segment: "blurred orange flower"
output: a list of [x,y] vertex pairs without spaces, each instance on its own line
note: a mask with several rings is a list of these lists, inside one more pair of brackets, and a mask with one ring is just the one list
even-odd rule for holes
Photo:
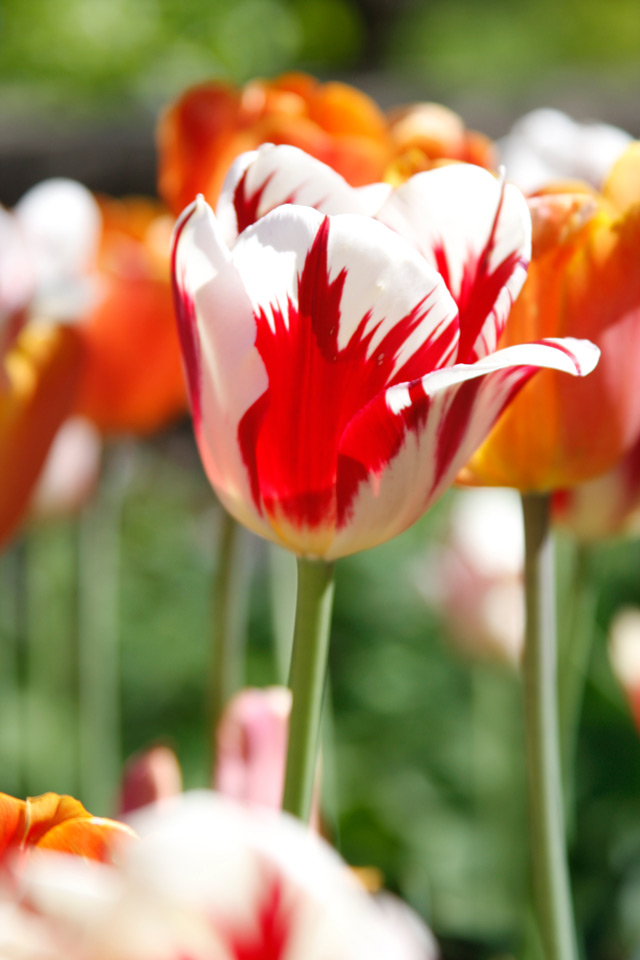
[[67,327],[51,327],[31,324],[22,329],[0,362],[0,544],[4,543],[14,531],[28,506],[32,490],[37,479],[56,431],[70,411],[82,359],[82,349],[75,331]]
[[533,222],[533,255],[526,283],[514,306],[500,342],[501,347],[545,337],[582,336],[595,342],[601,350],[601,361],[591,377],[568,385],[553,372],[545,371],[523,389],[460,477],[463,482],[514,487],[523,491],[542,492],[573,486],[610,469],[640,437],[640,393],[638,386],[640,351],[640,144],[633,144],[615,165],[601,194],[581,184],[560,184],[549,187],[529,199]]
[[71,854],[111,864],[120,845],[136,835],[129,827],[120,822],[92,816],[79,801],[70,796],[47,793],[25,801],[0,793],[0,861],[9,853],[16,852],[25,854],[36,848]]
[[126,432],[146,434],[154,431],[187,410],[186,398],[169,277],[169,250],[172,220],[163,207],[155,201],[137,198],[118,201],[101,197],[102,231],[96,265],[98,282],[97,297],[78,326],[85,353],[74,412],[90,419],[105,433]]
[[158,130],[159,164],[159,192],[176,215],[201,192],[210,203],[215,203],[228,168],[237,156],[266,142],[296,146],[334,168],[354,186],[380,181],[391,154],[391,142],[385,116],[368,96],[353,87],[337,82],[321,84],[310,76],[300,73],[290,73],[271,80],[253,80],[240,90],[221,82],[208,82],[187,90],[165,113]]
[[451,110],[436,103],[424,102],[394,109],[388,115],[390,133],[392,144],[393,159],[385,174],[385,178],[394,184],[406,180],[411,175],[438,165],[443,162],[456,161],[472,163],[493,171],[498,165],[496,149],[491,140],[483,134],[468,130],[460,116]]

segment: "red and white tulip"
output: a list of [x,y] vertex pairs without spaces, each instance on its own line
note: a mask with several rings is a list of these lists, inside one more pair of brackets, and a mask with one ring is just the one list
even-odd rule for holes
[[294,148],[267,146],[238,160],[225,184],[216,216],[202,198],[183,212],[174,235],[173,265],[175,298],[196,435],[208,477],[226,508],[250,529],[302,555],[334,559],[381,543],[406,529],[446,490],[511,399],[541,366],[579,375],[587,374],[597,362],[598,350],[589,343],[572,340],[545,341],[493,352],[512,303],[524,281],[530,250],[530,219],[523,196],[480,168],[461,164],[419,174],[392,192],[384,184],[354,190],[330,170]]

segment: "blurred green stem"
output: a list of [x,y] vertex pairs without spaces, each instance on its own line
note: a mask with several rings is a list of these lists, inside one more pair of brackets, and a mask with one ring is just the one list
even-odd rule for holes
[[121,711],[119,629],[121,524],[125,485],[121,477],[128,451],[115,449],[109,452],[98,492],[94,499],[83,508],[77,519],[77,636],[79,773],[81,801],[93,812],[104,813],[113,808],[121,774]]
[[244,529],[220,506],[217,557],[217,566],[213,589],[213,617],[211,679],[209,695],[209,721],[212,740],[212,757],[215,764],[215,740],[217,727],[224,708],[233,695],[240,689],[244,681],[244,660],[250,574],[250,565]]
[[565,621],[564,637],[559,656],[558,696],[559,700],[559,717],[566,811],[568,828],[572,829],[574,817],[575,765],[578,731],[587,674],[595,632],[594,623],[597,592],[594,588],[590,568],[591,552],[588,546],[578,543],[575,548],[571,587]]
[[317,759],[323,698],[325,687],[334,586],[334,564],[299,557],[298,562],[298,587],[290,683],[293,699],[288,746],[283,809],[307,823],[309,817]]
[[575,960],[577,952],[566,850],[559,743],[557,693],[555,582],[553,546],[550,530],[550,499],[548,495],[522,494],[525,537],[526,633],[523,666],[525,727],[528,776],[531,859],[535,913],[546,960]]

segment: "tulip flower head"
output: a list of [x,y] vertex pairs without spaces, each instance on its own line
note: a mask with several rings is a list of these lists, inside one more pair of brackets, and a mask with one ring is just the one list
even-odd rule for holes
[[302,555],[334,559],[385,541],[410,526],[445,490],[511,399],[540,366],[551,366],[575,374],[586,374],[598,360],[595,347],[570,341],[537,343],[494,352],[510,307],[524,280],[530,240],[530,221],[522,194],[475,166],[458,164],[418,174],[394,191],[384,184],[354,189],[333,171],[294,148],[267,146],[236,161],[220,198],[217,217],[202,198],[182,213],[174,234],[173,265],[175,299],[196,435],[208,477],[229,512],[256,532]]
[[446,538],[443,542],[431,545],[415,571],[414,582],[425,598],[444,618],[454,642],[469,656],[476,658],[485,657],[517,666],[520,660],[524,639],[524,590],[523,586],[524,544],[520,501],[515,491],[501,489],[461,490],[453,501]]
[[356,186],[380,180],[391,157],[391,140],[385,115],[366,94],[346,84],[334,82],[322,84],[307,74],[291,73],[269,80],[254,79],[241,89],[216,81],[201,84],[186,91],[165,113],[158,128],[159,168],[159,193],[176,215],[201,192],[211,204],[217,200],[227,171],[237,156],[266,142],[294,145],[326,163]]
[[623,608],[616,615],[609,629],[609,657],[613,672],[620,684],[627,698],[636,728],[640,733],[640,611],[636,608]]
[[463,481],[483,485],[510,486],[526,492],[543,493],[580,484],[612,468],[640,437],[640,393],[637,388],[637,360],[640,350],[640,272],[637,268],[640,235],[640,149],[634,143],[614,167],[601,194],[585,185],[552,184],[528,201],[533,217],[533,255],[526,282],[502,336],[501,346],[508,347],[532,337],[576,336],[589,338],[601,349],[601,359],[594,375],[568,389],[566,381],[552,372],[544,372],[522,391],[464,471]]
[[73,797],[49,793],[23,801],[5,794],[0,794],[0,862],[5,862],[6,858],[16,854],[23,860],[36,849],[66,853],[104,862],[110,862],[119,846],[135,836],[132,830],[124,824],[104,818],[94,817]]
[[542,108],[534,110],[517,120],[508,135],[498,142],[498,150],[511,180],[528,193],[538,190],[555,180],[583,180],[599,189],[612,167],[632,141],[630,134],[607,123],[579,123],[557,109]]

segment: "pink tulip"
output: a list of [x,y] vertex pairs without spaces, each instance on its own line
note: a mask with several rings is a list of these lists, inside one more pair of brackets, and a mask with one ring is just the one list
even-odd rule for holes
[[[264,689],[250,688],[241,691],[229,702],[221,718],[217,731],[217,745],[215,779],[215,788],[226,797],[248,804],[281,809],[292,695],[290,690],[283,687],[271,687]],[[317,789],[311,821],[317,828],[319,821],[319,799]]]
[[182,791],[182,772],[177,758],[172,749],[162,745],[158,745],[142,751],[130,757],[125,765],[120,803],[120,814],[123,815],[153,803],[161,802],[180,795]]
[[202,197],[184,212],[174,234],[173,266],[175,298],[197,442],[209,479],[228,511],[255,532],[302,555],[331,560],[384,542],[407,528],[445,491],[511,399],[541,366],[583,375],[593,369],[599,352],[590,344],[574,340],[546,341],[494,351],[512,302],[523,283],[530,250],[530,219],[523,196],[476,166],[458,164],[417,175],[392,192],[384,185],[352,189],[333,171],[294,148],[268,146],[238,159],[220,196],[217,218]]

